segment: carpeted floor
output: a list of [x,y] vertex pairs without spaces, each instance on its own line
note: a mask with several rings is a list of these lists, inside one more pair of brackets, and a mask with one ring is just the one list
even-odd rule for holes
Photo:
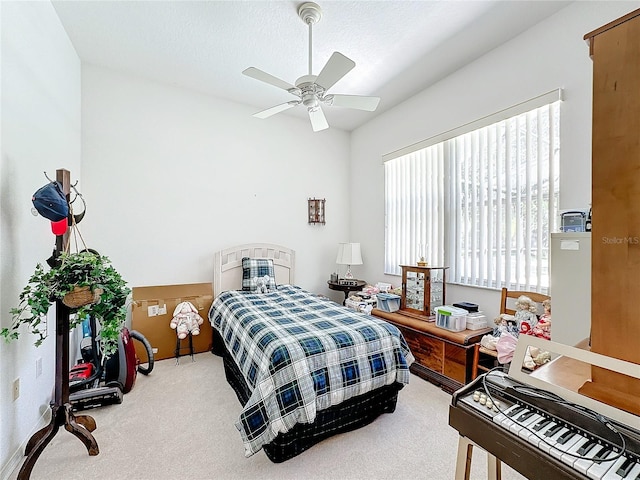
[[[285,480],[312,479],[350,480],[395,479],[453,480],[458,433],[448,425],[448,406],[452,397],[437,387],[415,376],[400,393],[396,411],[392,414],[384,414],[364,428],[327,439],[298,456],[281,464],[273,464],[262,452],[245,459],[240,436],[234,425],[242,409],[235,395],[226,382],[221,358],[208,353],[200,353],[193,363],[190,357],[181,357],[179,365],[173,359],[158,361],[150,376],[138,375],[135,386],[121,404],[84,411],[95,419],[97,427],[93,434],[100,448],[99,455],[91,457],[77,438],[61,429],[39,458],[31,475],[32,480],[139,480],[272,479]],[[471,479],[486,479],[486,456],[479,451],[473,458]],[[503,465],[503,480],[520,480],[525,478]],[[19,465],[9,479],[17,479]]]

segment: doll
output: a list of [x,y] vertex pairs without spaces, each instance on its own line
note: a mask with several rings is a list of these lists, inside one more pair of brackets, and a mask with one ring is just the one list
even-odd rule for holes
[[526,334],[530,334],[532,330],[538,323],[537,312],[537,305],[531,298],[525,295],[521,295],[515,302],[515,318],[518,328],[519,333]]
[[514,316],[509,314],[501,314],[493,320],[495,325],[492,334],[486,334],[481,339],[481,345],[486,348],[492,350],[497,350],[497,344],[500,338],[505,334],[509,334],[512,336],[517,336],[517,328]]
[[548,299],[542,302],[544,310],[543,314],[540,318],[538,322],[532,330],[531,334],[537,337],[544,338],[551,341],[551,301]]
[[493,320],[495,325],[493,332],[494,337],[498,338],[504,333],[517,334],[518,329],[517,328],[516,318],[512,315],[508,314],[501,314]]

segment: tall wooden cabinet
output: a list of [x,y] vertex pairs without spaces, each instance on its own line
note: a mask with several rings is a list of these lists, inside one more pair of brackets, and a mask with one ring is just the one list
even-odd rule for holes
[[[592,252],[591,351],[605,355],[640,364],[640,317],[636,302],[640,295],[640,9],[585,35],[593,65],[592,195]],[[585,384],[580,392],[640,415],[640,381],[599,368],[593,367],[592,381]]]

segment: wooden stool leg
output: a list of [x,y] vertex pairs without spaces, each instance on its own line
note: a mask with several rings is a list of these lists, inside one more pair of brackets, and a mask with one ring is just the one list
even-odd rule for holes
[[474,444],[470,440],[463,436],[459,436],[455,475],[455,480],[469,480],[470,471],[473,449]]

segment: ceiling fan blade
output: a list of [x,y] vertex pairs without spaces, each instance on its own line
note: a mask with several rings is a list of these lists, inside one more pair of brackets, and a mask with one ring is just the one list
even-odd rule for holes
[[355,67],[355,62],[338,52],[334,52],[317,77],[315,83],[323,87],[326,91],[328,90],[351,70]]
[[254,117],[264,119],[298,105],[301,102],[297,101],[292,101],[280,104],[262,111],[258,112],[253,115]]
[[254,67],[250,67],[241,72],[245,75],[288,91],[292,89],[296,90],[296,87],[285,81]]
[[348,95],[337,94],[333,95],[327,95],[323,100],[326,104],[334,106],[370,111],[375,111],[379,103],[380,99],[379,97],[368,96]]
[[318,106],[313,108],[309,108],[308,111],[312,126],[314,132],[320,131],[329,128],[326,118],[320,106]]

